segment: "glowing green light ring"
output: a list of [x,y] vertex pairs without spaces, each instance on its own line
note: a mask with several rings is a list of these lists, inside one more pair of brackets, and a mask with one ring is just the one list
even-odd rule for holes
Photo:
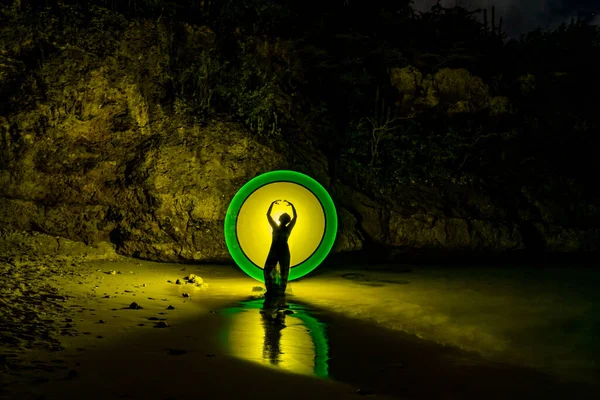
[[240,247],[237,238],[237,232],[236,228],[238,215],[246,199],[257,189],[268,184],[283,181],[295,183],[304,187],[314,194],[322,205],[325,216],[325,231],[320,245],[311,256],[300,264],[290,269],[289,281],[300,278],[315,269],[327,256],[334,244],[337,231],[337,216],[334,203],[327,191],[314,179],[304,174],[295,171],[285,170],[278,170],[259,175],[248,182],[236,193],[230,204],[225,218],[224,229],[226,244],[231,255],[238,266],[247,274],[260,282],[264,282],[263,270],[255,265],[244,253]]

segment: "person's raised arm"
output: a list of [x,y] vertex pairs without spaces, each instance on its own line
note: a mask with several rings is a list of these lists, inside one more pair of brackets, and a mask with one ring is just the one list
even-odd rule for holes
[[293,215],[292,219],[288,225],[288,226],[291,231],[295,225],[297,218],[297,213],[294,205],[290,202],[286,200],[285,202],[290,206],[291,206]]
[[274,204],[279,204],[277,203],[281,200],[276,200],[272,202],[267,212],[267,218],[272,228],[275,229],[277,228],[277,225],[271,215],[272,209]]

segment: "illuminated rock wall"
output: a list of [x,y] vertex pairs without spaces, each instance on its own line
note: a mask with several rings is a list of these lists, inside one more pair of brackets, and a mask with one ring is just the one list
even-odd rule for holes
[[[370,193],[355,186],[342,170],[332,179],[327,157],[309,142],[268,144],[268,140],[257,139],[240,125],[232,122],[195,122],[194,115],[180,101],[166,102],[170,88],[168,49],[178,44],[181,58],[199,56],[213,45],[215,35],[207,29],[186,27],[186,41],[174,45],[168,28],[159,22],[121,22],[122,28],[111,27],[114,34],[99,46],[82,49],[76,39],[48,57],[40,55],[39,69],[16,80],[20,66],[6,58],[0,65],[0,83],[9,82],[20,95],[19,101],[4,103],[0,119],[0,230],[37,232],[91,244],[112,242],[120,254],[164,261],[185,260],[209,261],[229,259],[223,236],[223,221],[229,200],[244,183],[261,173],[276,169],[291,168],[310,175],[324,185],[337,204],[340,228],[334,252],[359,250],[374,244],[402,249],[483,250],[501,251],[535,247],[561,251],[597,250],[600,232],[587,215],[599,215],[592,205],[534,192],[526,194],[528,203],[512,211],[499,202],[476,193],[454,194],[446,188],[423,188],[414,185],[399,189],[397,193]],[[429,108],[443,100],[452,101],[451,113],[489,108],[494,115],[506,112],[511,106],[504,98],[490,97],[486,84],[466,71],[445,69],[426,79],[416,68],[393,69],[392,82],[403,95],[402,105]],[[21,55],[43,53],[32,38],[14,38]],[[3,57],[13,51],[10,42],[0,53]],[[560,207],[570,201],[574,209]],[[92,35],[87,44],[98,42]],[[455,90],[456,81],[462,90]]]

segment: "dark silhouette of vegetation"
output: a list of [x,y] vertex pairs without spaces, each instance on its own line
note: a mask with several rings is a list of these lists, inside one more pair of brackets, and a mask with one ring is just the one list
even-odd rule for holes
[[[210,118],[233,118],[246,124],[254,134],[286,141],[311,140],[329,157],[331,175],[362,187],[389,188],[405,184],[441,185],[445,181],[494,192],[519,194],[524,185],[548,191],[550,187],[582,187],[585,193],[599,193],[586,176],[597,174],[600,160],[596,155],[600,129],[598,64],[600,60],[600,29],[584,21],[574,21],[550,32],[534,31],[518,39],[508,39],[502,31],[503,20],[492,10],[470,10],[460,7],[445,8],[438,4],[428,13],[414,13],[408,0],[267,1],[121,0],[60,1],[22,0],[1,6],[0,114],[6,115],[15,107],[26,107],[42,94],[36,71],[65,47],[78,48],[98,58],[115,51],[114,44],[130,19],[158,20],[170,35],[168,75],[170,82],[156,101],[204,120]],[[391,81],[392,72],[405,77],[410,66],[420,78],[411,100]],[[460,85],[479,88],[464,93],[455,91]]]

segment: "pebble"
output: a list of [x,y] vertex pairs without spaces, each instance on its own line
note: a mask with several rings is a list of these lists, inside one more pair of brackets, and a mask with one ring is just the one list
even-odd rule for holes
[[200,277],[194,274],[191,274],[187,276],[183,279],[190,283],[198,285],[202,285],[203,283],[203,279]]
[[186,354],[189,351],[182,349],[168,349],[168,350],[167,354],[170,355],[174,356]]
[[132,302],[129,306],[128,308],[131,309],[141,309],[144,307],[142,307],[135,302]]

